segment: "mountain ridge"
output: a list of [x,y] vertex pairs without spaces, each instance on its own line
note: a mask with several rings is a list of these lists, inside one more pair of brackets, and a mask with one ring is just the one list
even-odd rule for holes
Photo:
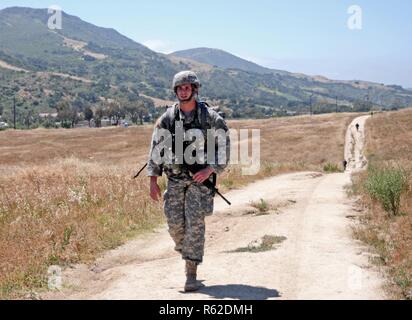
[[[0,74],[0,88],[11,83],[17,83],[19,88],[18,95],[23,109],[48,110],[54,109],[58,101],[64,99],[73,104],[79,105],[80,111],[87,105],[98,106],[102,100],[120,100],[131,104],[138,98],[153,97],[157,102],[175,100],[171,85],[174,74],[181,70],[192,69],[198,73],[204,85],[201,92],[202,98],[229,109],[228,114],[234,117],[265,117],[284,114],[288,109],[300,112],[329,112],[334,111],[338,106],[340,111],[365,111],[373,107],[412,106],[412,93],[399,86],[386,86],[363,81],[348,81],[330,80],[322,76],[317,77],[266,68],[219,49],[200,48],[204,51],[212,50],[219,57],[228,57],[223,64],[212,61],[205,62],[197,61],[191,57],[180,57],[175,54],[167,55],[156,52],[110,28],[98,27],[75,16],[63,12],[63,30],[48,30],[47,23],[49,16],[46,9],[34,9],[23,7],[12,7],[0,10],[0,60],[11,66],[29,71],[24,75],[15,70],[8,70]],[[8,88],[0,98],[0,104],[9,106],[13,91]],[[54,81],[53,75],[63,74],[71,77]],[[91,80],[89,84],[76,82],[76,78]],[[45,79],[40,73],[48,73],[51,78]]]
[[[176,51],[169,54],[169,56],[175,56],[193,60],[202,63],[210,64],[223,69],[240,69],[244,71],[252,71],[251,68],[257,68],[257,73],[268,74],[274,73],[277,74],[285,74],[300,78],[310,78],[320,82],[337,83],[351,83],[355,84],[360,83],[372,85],[381,85],[385,86],[384,84],[372,81],[359,79],[349,80],[332,79],[320,74],[314,75],[309,75],[297,72],[298,73],[266,67],[254,62],[240,57],[224,50],[216,48],[198,47],[199,48],[194,48]],[[218,61],[221,57],[224,61]],[[402,88],[409,91],[411,89]],[[227,61],[231,59],[233,61]]]
[[221,68],[228,69],[241,69],[245,71],[249,71],[258,73],[263,74],[270,74],[276,72],[285,72],[283,71],[275,70],[264,67],[257,64],[253,62],[239,57],[221,49],[213,48],[201,47],[199,48],[194,48],[185,50],[181,50],[171,53],[170,55],[176,56],[184,58],[189,58],[199,62],[214,65]]

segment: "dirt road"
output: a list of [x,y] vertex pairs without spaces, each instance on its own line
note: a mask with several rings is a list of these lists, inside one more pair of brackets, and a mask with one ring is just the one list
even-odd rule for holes
[[[348,130],[345,154],[350,166],[346,173],[326,174],[312,172],[286,174],[254,183],[241,190],[229,192],[227,196],[235,205],[231,208],[216,197],[215,214],[207,220],[207,240],[205,261],[199,268],[199,277],[205,286],[198,293],[186,294],[181,291],[184,281],[184,262],[172,251],[173,246],[166,229],[162,228],[155,233],[133,241],[104,255],[94,267],[78,266],[63,272],[65,289],[60,292],[46,295],[50,299],[217,299],[384,299],[381,276],[369,263],[366,248],[352,238],[351,226],[357,213],[354,209],[354,203],[346,195],[345,186],[350,184],[350,172],[364,167],[366,162],[362,155],[364,123],[368,117],[355,119]],[[278,241],[270,251],[254,252],[266,235]],[[260,212],[249,204],[253,201],[258,202],[263,198],[270,210]],[[353,126],[357,123],[361,124],[359,133]]]

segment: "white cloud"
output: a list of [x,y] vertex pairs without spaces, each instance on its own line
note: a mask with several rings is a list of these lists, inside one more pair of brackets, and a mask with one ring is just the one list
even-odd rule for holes
[[171,42],[167,41],[159,40],[147,40],[143,42],[143,46],[144,45],[154,51],[159,52],[166,54],[168,54],[174,52],[173,46]]

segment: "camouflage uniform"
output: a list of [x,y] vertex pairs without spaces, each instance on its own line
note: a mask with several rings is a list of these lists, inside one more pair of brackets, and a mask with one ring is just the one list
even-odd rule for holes
[[[183,259],[199,263],[203,261],[205,238],[205,216],[213,214],[214,197],[214,193],[204,185],[194,182],[189,172],[179,165],[157,164],[150,157],[148,163],[148,176],[161,176],[164,171],[168,178],[167,190],[164,194],[164,210],[167,220],[170,234],[175,243],[175,250],[182,254]],[[169,124],[173,121],[175,107],[171,107],[162,116],[159,120],[153,134],[150,155],[152,155],[153,149],[159,142],[156,137],[156,131],[158,128],[169,129]],[[212,129],[218,130],[221,129],[228,133],[228,128],[223,118],[216,112],[203,105],[207,110],[207,121]],[[230,142],[229,135],[226,136],[226,160],[224,164],[219,164],[219,159],[222,155],[216,152],[215,164],[208,164],[218,174],[222,173],[228,164],[230,156]],[[190,123],[195,120],[195,112],[187,116],[179,109],[180,120],[185,123]],[[200,103],[197,101],[198,115],[200,119]]]

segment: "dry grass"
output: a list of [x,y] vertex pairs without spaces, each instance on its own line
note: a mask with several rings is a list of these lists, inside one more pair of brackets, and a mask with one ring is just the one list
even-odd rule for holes
[[61,129],[39,129],[28,131],[15,131],[11,130],[0,132],[0,153],[1,173],[7,174],[7,169],[16,167],[38,165],[43,165],[47,162],[57,159],[63,159],[73,157],[103,165],[119,165],[135,164],[139,161],[143,162],[148,153],[148,147],[151,136],[152,129],[149,125],[144,127],[116,128],[86,129],[67,130]]
[[234,129],[261,129],[261,170],[256,176],[243,176],[239,167],[232,167],[220,177],[220,183],[222,190],[226,190],[247,184],[258,179],[285,173],[310,170],[317,171],[324,171],[325,166],[330,165],[340,168],[344,157],[344,141],[347,128],[353,119],[359,115],[355,114],[330,114],[332,115],[305,116],[290,118],[281,118],[266,120],[230,121],[230,127]]
[[412,110],[404,110],[399,112],[386,113],[377,115],[367,123],[367,140],[366,151],[371,166],[379,167],[388,166],[405,169],[409,174],[409,179],[407,187],[402,194],[400,212],[399,216],[394,216],[387,213],[379,202],[370,198],[364,188],[364,184],[368,176],[368,171],[355,177],[355,192],[362,197],[360,203],[366,208],[366,213],[363,217],[363,225],[356,230],[356,236],[360,239],[373,246],[380,258],[379,262],[387,267],[393,282],[389,289],[395,298],[403,298],[412,299]]
[[[119,245],[140,233],[151,229],[163,221],[161,203],[154,204],[149,200],[147,178],[142,177],[135,181],[130,178],[139,165],[146,161],[152,126],[142,127],[63,130],[0,131],[0,298],[16,298],[33,289],[45,288],[47,284],[46,273],[48,266],[57,264],[62,265],[79,262],[90,262],[101,252]],[[261,178],[282,173],[301,170],[322,170],[324,163],[341,163],[345,131],[348,124],[357,115],[351,114],[310,117],[305,117],[259,121],[232,121],[229,126],[235,128],[260,128],[262,132],[262,169],[257,176],[242,176],[238,167],[232,167],[218,180],[223,191],[240,186]]]
[[329,162],[339,164],[343,161],[344,138],[347,128],[351,120],[358,115],[352,114],[331,114],[310,117],[308,116],[303,116],[291,118],[284,118],[255,121],[234,121],[230,123],[231,128],[244,129],[261,129],[262,160],[276,163],[284,166],[288,165],[298,167],[312,168],[316,170],[322,169],[324,164]]
[[14,173],[0,179],[0,249],[1,255],[0,266],[1,270],[0,275],[1,293],[5,296],[33,287],[44,287],[47,282],[44,276],[49,265],[65,265],[69,263],[90,261],[101,251],[114,248],[140,232],[154,227],[162,221],[161,208],[159,204],[154,204],[148,200],[143,182],[131,181],[129,175],[130,169],[122,166],[101,166],[72,158],[74,159],[59,160],[46,166],[35,166],[19,169]]

